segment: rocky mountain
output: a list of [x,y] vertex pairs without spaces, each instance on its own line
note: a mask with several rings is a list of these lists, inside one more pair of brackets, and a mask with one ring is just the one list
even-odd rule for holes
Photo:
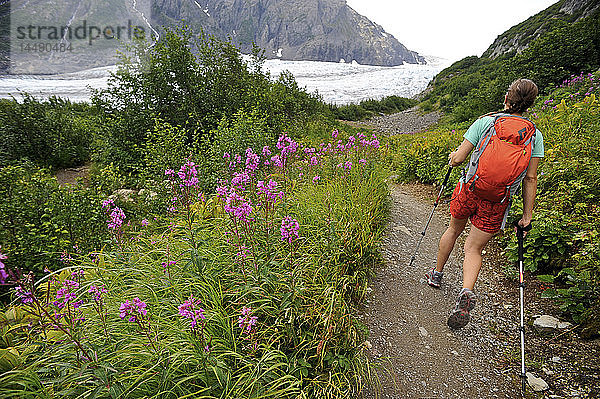
[[392,66],[408,63],[425,63],[424,58],[415,52],[409,50],[383,28],[351,9],[344,0],[94,0],[35,0],[0,0],[0,73],[47,74],[66,73],[117,63],[117,50],[135,38],[139,29],[149,38],[156,39],[162,29],[187,24],[195,32],[203,31],[234,43],[245,53],[249,53],[254,43],[265,51],[267,57],[288,60],[344,61],[375,65]]
[[572,24],[590,15],[600,7],[600,0],[561,0],[544,10],[510,29],[497,37],[490,47],[484,52],[483,57],[494,58],[513,51],[519,53],[526,49],[531,42],[549,31],[562,24]]
[[380,26],[361,15],[348,6],[345,0],[154,0],[152,19],[161,25],[171,26],[180,24],[182,20],[196,31],[202,30],[223,39],[229,38],[245,52],[250,51],[253,43],[264,49],[268,58],[280,58],[286,60],[351,61],[355,60],[362,64],[393,66],[405,63],[425,63],[424,58],[415,52],[409,50]]

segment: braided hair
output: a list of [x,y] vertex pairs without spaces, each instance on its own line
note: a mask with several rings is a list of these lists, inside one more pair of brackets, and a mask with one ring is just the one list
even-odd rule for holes
[[506,96],[506,100],[505,102],[507,107],[504,112],[512,114],[525,112],[534,102],[538,94],[538,88],[534,82],[528,79],[516,79],[509,87]]

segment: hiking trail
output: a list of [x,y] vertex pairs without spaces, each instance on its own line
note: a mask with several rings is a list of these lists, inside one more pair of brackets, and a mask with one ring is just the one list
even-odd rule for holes
[[[438,240],[445,229],[448,217],[443,205],[437,209],[413,265],[409,268],[410,258],[432,207],[432,201],[419,198],[419,191],[428,190],[420,186],[390,184],[392,202],[390,220],[385,233],[382,250],[385,263],[378,271],[370,286],[372,290],[364,309],[359,316],[369,329],[370,355],[372,360],[381,361],[381,398],[520,398],[519,381],[513,368],[501,370],[496,367],[494,354],[498,345],[504,345],[496,339],[488,326],[488,322],[496,317],[495,312],[492,274],[484,256],[483,266],[475,291],[478,296],[477,306],[472,312],[472,321],[462,330],[453,331],[445,324],[462,285],[462,245],[466,232],[458,241],[446,267],[441,289],[434,289],[425,282],[424,274],[435,262]],[[375,398],[375,388],[364,397]]]
[[[519,381],[513,369],[498,370],[494,354],[501,343],[494,337],[487,322],[495,317],[493,306],[495,293],[490,288],[489,266],[484,255],[482,270],[475,291],[478,296],[477,306],[472,312],[471,322],[461,330],[453,331],[445,324],[462,286],[462,247],[468,228],[458,240],[445,269],[445,275],[440,289],[434,289],[426,283],[424,275],[435,263],[438,241],[448,222],[447,206],[442,205],[437,208],[413,265],[409,268],[410,260],[433,205],[436,193],[434,188],[418,185],[401,185],[390,183],[391,211],[382,244],[384,265],[375,271],[376,276],[370,285],[371,291],[359,316],[369,329],[370,359],[381,364],[378,373],[381,384],[379,398],[520,398]],[[439,119],[440,115],[422,115],[414,108],[386,118],[390,127],[381,130],[384,116],[361,125],[374,128],[383,134],[399,131],[409,132],[425,130]],[[365,398],[375,398],[377,389],[372,387],[363,393]]]

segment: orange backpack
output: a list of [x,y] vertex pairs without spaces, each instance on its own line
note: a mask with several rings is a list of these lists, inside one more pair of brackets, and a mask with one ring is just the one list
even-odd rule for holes
[[494,202],[503,202],[517,192],[525,175],[531,158],[533,146],[535,145],[536,127],[532,122],[523,117],[507,114],[496,114],[492,125],[482,136],[472,154],[464,179],[468,188],[481,198]]

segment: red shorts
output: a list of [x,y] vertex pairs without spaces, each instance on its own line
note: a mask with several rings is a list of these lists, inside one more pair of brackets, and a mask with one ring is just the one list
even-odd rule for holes
[[501,203],[495,203],[481,198],[468,189],[467,185],[463,184],[461,189],[461,183],[459,182],[454,190],[450,207],[450,212],[453,217],[457,219],[463,219],[470,218],[472,225],[485,232],[493,234],[500,230],[509,201]]

